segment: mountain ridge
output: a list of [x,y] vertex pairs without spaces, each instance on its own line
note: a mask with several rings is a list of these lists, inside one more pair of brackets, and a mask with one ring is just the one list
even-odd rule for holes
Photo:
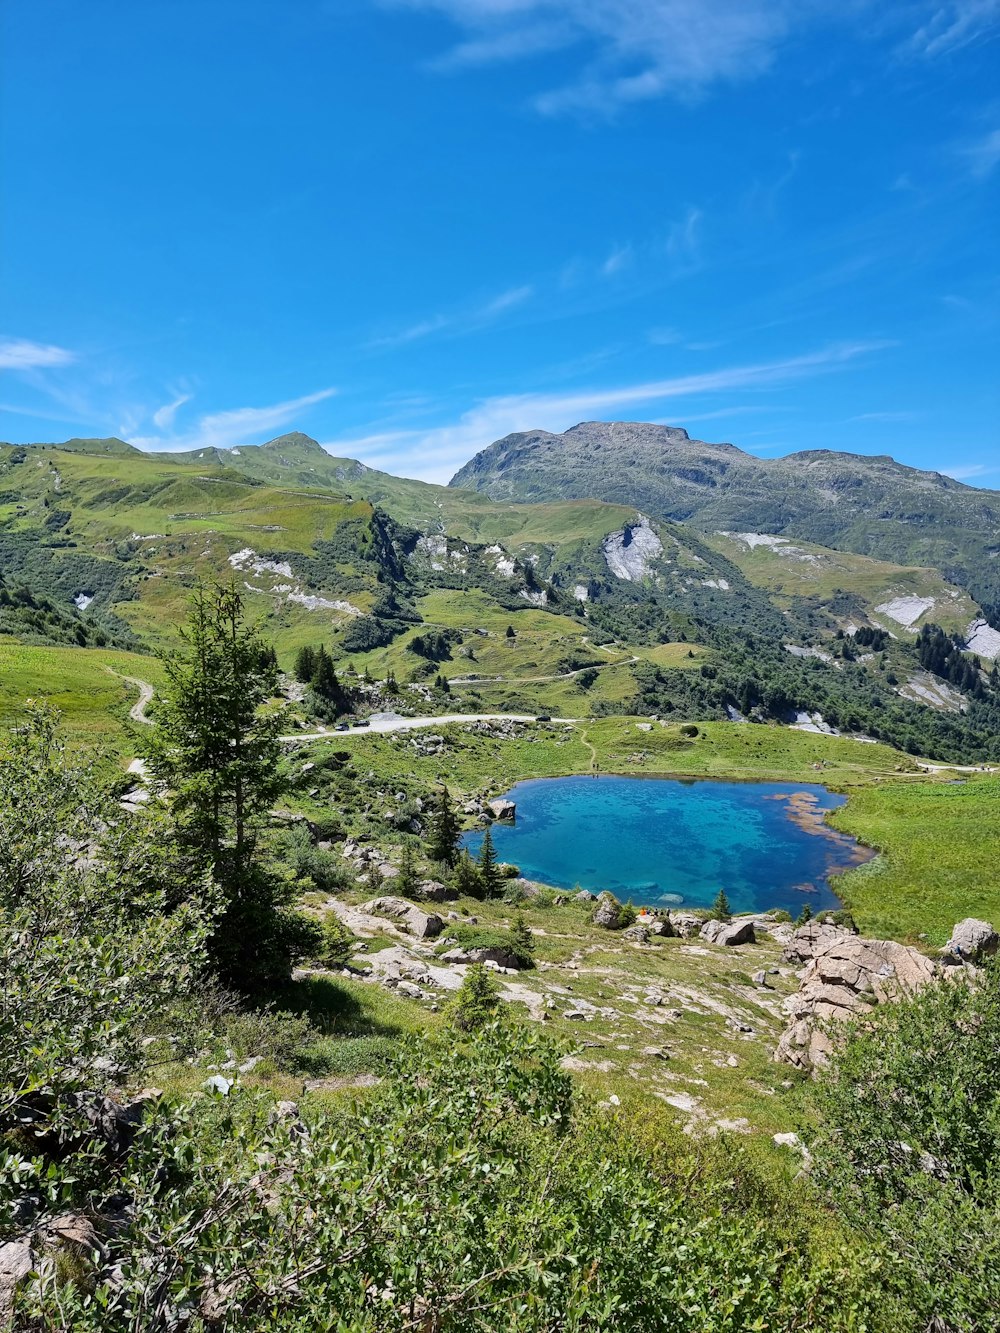
[[1000,492],[967,485],[940,473],[912,468],[886,455],[869,456],[834,450],[801,451],[775,459],[761,459],[734,446],[691,439],[684,430],[647,423],[583,422],[560,434],[542,431],[514,432],[488,446],[460,469],[448,484],[453,489],[471,489],[499,501],[527,503],[586,497],[614,503],[627,499],[644,513],[661,520],[687,523],[702,532],[748,530],[798,538],[906,565],[933,565],[986,606],[1000,607]]

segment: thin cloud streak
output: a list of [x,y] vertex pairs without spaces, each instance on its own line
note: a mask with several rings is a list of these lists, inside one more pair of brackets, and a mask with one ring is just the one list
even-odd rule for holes
[[185,393],[179,395],[172,401],[158,408],[152,415],[152,419],[158,430],[167,431],[172,427],[177,411],[185,404],[191,400],[192,395]]
[[28,339],[0,339],[0,369],[15,370],[26,370],[55,367],[67,365],[76,360],[76,354],[59,346],[35,343]]
[[407,473],[427,481],[445,482],[461,464],[492,441],[513,432],[538,428],[560,432],[575,422],[599,414],[615,414],[630,407],[709,393],[770,387],[790,383],[809,376],[831,372],[863,356],[892,345],[884,341],[861,341],[834,346],[782,361],[741,366],[670,379],[601,389],[587,389],[561,394],[525,394],[487,398],[463,414],[456,423],[431,428],[375,432],[333,441],[323,446],[333,453],[362,458],[371,465]]
[[139,448],[153,451],[170,452],[209,447],[228,448],[244,443],[252,443],[254,437],[276,431],[294,422],[307,409],[334,396],[338,391],[334,388],[327,388],[304,396],[264,407],[246,407],[211,413],[201,416],[194,427],[184,435],[166,435],[139,437],[131,441]]
[[435,315],[398,332],[369,340],[369,348],[391,348],[405,345],[440,332],[473,332],[530,300],[534,295],[534,287],[528,283],[505,291],[478,308],[451,316]]

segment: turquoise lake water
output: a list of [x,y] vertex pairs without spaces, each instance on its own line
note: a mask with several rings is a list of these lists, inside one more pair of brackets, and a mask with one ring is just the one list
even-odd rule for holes
[[[606,889],[639,905],[707,907],[723,887],[735,912],[785,908],[796,917],[806,902],[815,910],[840,906],[829,877],[868,858],[869,853],[855,841],[823,824],[823,814],[844,804],[844,798],[816,785],[600,776],[582,777],[529,780],[518,784],[507,794],[517,805],[516,823],[491,826],[499,859],[517,864],[525,877],[562,888]],[[464,843],[474,855],[482,842],[482,830],[465,835]]]

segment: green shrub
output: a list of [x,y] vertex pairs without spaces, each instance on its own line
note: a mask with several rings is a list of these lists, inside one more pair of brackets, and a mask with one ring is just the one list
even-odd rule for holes
[[915,1313],[914,1328],[946,1327],[960,1333],[980,1333],[995,1328],[1000,1302],[1000,965],[995,961],[974,979],[963,973],[941,979],[900,1003],[883,1005],[848,1029],[816,1091],[823,1128],[812,1142],[814,1182],[852,1227],[884,1248],[889,1272]]
[[473,1032],[479,1030],[496,1018],[502,1004],[497,983],[483,964],[473,964],[469,968],[450,1010],[451,1022],[462,1032]]

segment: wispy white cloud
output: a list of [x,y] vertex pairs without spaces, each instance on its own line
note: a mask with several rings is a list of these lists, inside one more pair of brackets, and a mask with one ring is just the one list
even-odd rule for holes
[[404,345],[444,331],[449,333],[472,332],[484,327],[507,312],[529,301],[534,294],[533,286],[526,284],[509,289],[480,305],[451,315],[438,314],[415,323],[399,331],[372,339],[368,345],[374,348],[390,348]]
[[729,391],[766,388],[833,371],[865,355],[890,345],[879,340],[841,344],[785,360],[732,367],[683,377],[604,388],[584,389],[557,394],[528,394],[491,397],[478,403],[452,423],[424,429],[376,431],[328,442],[324,446],[337,455],[360,457],[372,465],[433,481],[445,481],[463,463],[490,442],[512,432],[536,428],[561,431],[577,421],[598,415],[612,414],[668,400]]
[[0,369],[17,370],[26,370],[64,366],[73,362],[76,358],[75,353],[59,346],[35,343],[27,339],[0,339]]
[[172,428],[177,411],[184,405],[191,400],[192,395],[188,393],[180,393],[171,401],[163,405],[153,412],[152,419],[158,430],[167,431]]
[[465,38],[435,62],[438,68],[451,69],[530,58],[555,50],[578,52],[579,73],[566,84],[540,92],[533,101],[544,115],[564,112],[607,113],[622,105],[670,95],[689,97],[719,82],[732,82],[755,78],[769,67],[784,38],[795,28],[842,8],[824,0],[381,0],[385,4],[445,13],[465,34]]
[[978,179],[986,179],[1000,163],[1000,127],[972,143],[959,148],[959,153],[966,163],[972,175]]
[[1000,474],[1000,467],[978,464],[973,464],[953,466],[943,466],[938,470],[944,475],[956,480],[968,480],[976,477]]
[[631,245],[615,245],[600,267],[600,274],[605,277],[612,277],[621,272],[629,266],[633,258],[633,251]]
[[853,422],[898,423],[912,422],[919,419],[920,414],[910,410],[889,410],[885,411],[876,411],[855,415],[847,420]]
[[930,59],[943,55],[995,35],[1000,14],[1000,0],[946,0],[946,3],[935,5],[929,18],[907,41],[904,48],[907,53]]
[[307,409],[334,396],[338,391],[334,388],[327,388],[304,396],[263,407],[244,407],[202,415],[190,430],[179,435],[165,434],[135,438],[132,442],[140,448],[150,450],[173,451],[202,447],[228,448],[241,443],[252,443],[256,438],[297,422]]

